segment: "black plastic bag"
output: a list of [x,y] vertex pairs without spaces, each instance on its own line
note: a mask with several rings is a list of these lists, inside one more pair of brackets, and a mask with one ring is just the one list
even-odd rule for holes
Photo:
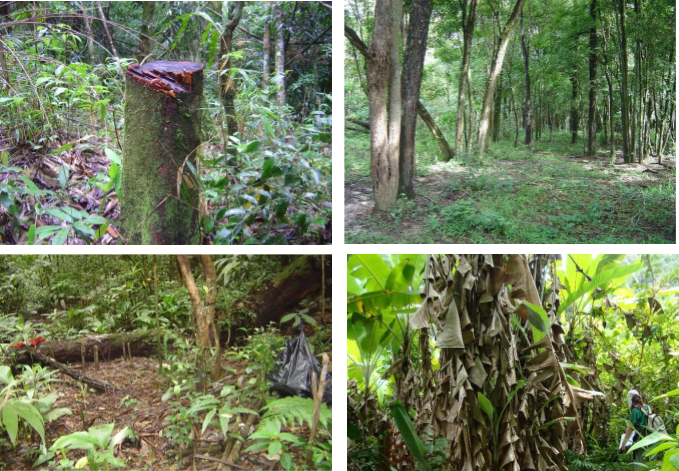
[[[278,355],[278,366],[266,378],[271,381],[270,390],[276,392],[282,396],[298,396],[306,398],[312,398],[312,371],[319,376],[322,368],[321,364],[313,355],[308,345],[304,332],[300,331],[299,337],[286,340],[285,347]],[[331,375],[327,373],[328,382],[321,401],[331,404],[332,398]]]

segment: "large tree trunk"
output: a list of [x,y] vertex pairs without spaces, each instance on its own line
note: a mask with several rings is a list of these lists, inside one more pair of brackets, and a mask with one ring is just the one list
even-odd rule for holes
[[[417,110],[418,114],[430,131],[440,149],[442,159],[447,161],[453,158],[453,152],[442,132],[424,106],[418,99],[417,106]],[[364,56],[369,66],[369,49],[353,29],[346,25],[344,26],[345,36],[354,48]]]
[[199,244],[199,227],[198,214],[199,200],[197,178],[189,169],[196,169],[196,150],[200,143],[200,112],[203,82],[203,65],[198,63],[158,61],[139,66],[135,64],[129,65],[126,74],[125,134],[124,163],[120,198],[121,210],[120,224],[123,236],[132,244]]
[[415,194],[413,186],[416,165],[415,148],[415,141],[417,117],[417,107],[419,98],[424,60],[426,52],[429,26],[432,9],[432,0],[417,0],[413,2],[408,28],[407,39],[404,55],[402,93],[403,113],[401,133],[400,164],[400,174],[399,193],[403,193],[409,198],[414,198]]
[[400,50],[400,42],[399,40],[402,27],[403,14],[402,10],[403,6],[403,0],[391,0],[391,30],[390,59],[389,99],[389,115],[388,120],[389,148],[388,152],[390,157],[395,160],[396,167],[397,193],[398,194],[399,163],[400,153],[402,96],[401,83]]
[[374,25],[372,42],[368,56],[368,85],[371,135],[371,169],[376,211],[388,210],[396,201],[398,190],[398,154],[389,154],[389,134],[387,106],[387,94],[390,76],[386,71],[391,71],[391,61],[390,54],[392,38],[392,12],[390,0],[376,0]]
[[[282,316],[296,309],[300,302],[322,291],[323,284],[323,268],[321,256],[313,255],[296,257],[291,264],[285,267],[283,272],[265,286],[255,295],[243,301],[249,311],[255,313],[254,327],[263,327],[272,322],[278,324]],[[331,281],[332,267],[332,257],[326,257],[326,282]]]
[[509,42],[515,25],[522,10],[525,0],[517,0],[510,16],[500,36],[498,48],[493,58],[482,106],[481,118],[479,124],[478,151],[480,164],[483,160],[483,153],[486,146],[496,86],[501,73],[504,60]]
[[590,31],[589,45],[590,49],[589,66],[589,99],[588,122],[588,144],[587,155],[592,156],[596,155],[596,83],[597,55],[596,51],[597,43],[596,16],[597,4],[597,0],[591,0],[590,7],[591,26]]
[[[463,20],[462,24],[463,28],[463,46],[462,63],[460,73],[456,122],[456,131],[454,147],[454,154],[457,155],[461,152],[463,143],[464,133],[465,89],[470,86],[468,78],[470,74],[471,49],[472,45],[476,14],[478,4],[478,0],[472,0],[467,9],[468,0],[465,0],[462,8]],[[467,130],[471,134],[473,129]]]

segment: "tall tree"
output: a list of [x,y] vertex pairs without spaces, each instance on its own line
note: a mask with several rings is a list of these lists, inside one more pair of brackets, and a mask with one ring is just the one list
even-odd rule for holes
[[391,75],[384,71],[391,71],[391,60],[390,55],[392,39],[392,7],[391,0],[376,0],[372,41],[368,56],[368,81],[371,147],[371,169],[376,211],[386,210],[396,201],[398,192],[398,153],[394,154],[389,152],[389,117],[387,111],[387,93]]
[[[450,146],[443,133],[420,100],[417,103],[417,111],[419,116],[428,128],[437,144],[442,158],[447,161],[453,159],[453,151]],[[365,57],[367,63],[369,60],[369,48],[361,39],[359,35],[352,28],[345,24],[344,27],[345,36],[353,47]]]
[[140,28],[140,32],[139,51],[138,58],[140,62],[151,53],[151,39],[154,33],[155,1],[146,1],[142,3],[142,24]]
[[479,162],[482,163],[484,150],[486,146],[496,88],[501,72],[509,41],[520,14],[525,3],[525,0],[517,0],[510,16],[499,38],[499,43],[492,60],[487,84],[482,105],[481,118],[479,124],[478,150],[479,158]]
[[220,42],[220,57],[224,58],[220,66],[220,72],[218,79],[219,96],[226,115],[228,136],[234,136],[238,129],[237,121],[235,115],[235,99],[236,91],[231,74],[231,54],[233,51],[233,34],[241,19],[244,5],[244,1],[238,1],[230,4],[228,8],[228,16]]
[[[400,54],[400,33],[402,29],[403,13],[403,0],[391,0],[391,27],[390,60],[388,104],[389,108],[388,127],[389,151],[389,155],[396,159],[396,166],[395,171],[399,171],[398,163],[400,155],[401,121],[402,101]],[[399,179],[398,174],[395,179]]]
[[525,137],[524,144],[530,146],[532,143],[532,125],[531,102],[530,80],[529,63],[529,51],[527,42],[525,36],[523,20],[524,16],[522,11],[520,19],[521,39],[521,47],[524,64],[525,84],[524,117]]
[[613,0],[614,4],[617,8],[617,22],[619,30],[620,40],[621,81],[621,88],[620,92],[621,96],[622,132],[622,136],[623,158],[625,163],[629,163],[633,162],[633,156],[630,149],[630,137],[628,81],[627,37],[626,33],[625,18],[626,0]]
[[[461,5],[462,9],[463,43],[463,50],[458,92],[458,98],[456,122],[456,131],[454,147],[454,154],[458,155],[462,148],[464,133],[465,99],[465,90],[467,86],[471,86],[469,78],[471,71],[470,67],[471,57],[471,50],[477,10],[478,0],[464,0]],[[469,133],[474,132],[470,125]]]
[[270,72],[271,41],[271,2],[265,2],[265,16],[264,21],[263,44],[263,48],[262,52],[263,56],[263,69],[262,82],[265,86],[269,84]]
[[177,255],[184,282],[191,300],[197,326],[197,340],[198,346],[202,347],[204,358],[210,348],[216,347],[216,352],[213,358],[210,374],[213,381],[220,379],[221,375],[219,329],[214,325],[217,288],[216,283],[217,278],[212,256],[208,254],[199,255],[202,266],[205,285],[205,297],[201,300],[201,292],[196,283],[191,270],[191,264],[187,255]]
[[415,154],[415,140],[418,105],[424,61],[426,50],[430,19],[432,11],[432,0],[413,0],[408,26],[406,45],[404,54],[402,92],[403,115],[401,126],[400,170],[399,194],[404,194],[409,198],[414,198],[413,178],[415,174],[416,163]]
[[587,130],[588,138],[587,155],[592,156],[596,155],[596,83],[597,61],[597,31],[596,26],[597,0],[591,0],[590,5],[590,12],[591,22],[589,42],[590,51],[589,52],[589,97],[588,126]]
[[276,46],[275,67],[277,78],[276,85],[278,86],[277,101],[278,106],[281,107],[285,106],[286,102],[285,79],[285,51],[284,28],[284,20],[281,1],[277,1],[274,8],[274,12],[276,25]]

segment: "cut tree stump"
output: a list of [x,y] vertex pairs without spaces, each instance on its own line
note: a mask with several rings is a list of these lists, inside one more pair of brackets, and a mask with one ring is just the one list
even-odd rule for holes
[[196,173],[196,152],[200,142],[200,114],[203,86],[203,64],[186,62],[156,61],[142,65],[133,64],[128,67],[126,75],[124,150],[121,190],[119,197],[121,211],[120,222],[121,234],[129,244],[196,244],[200,243],[198,177]]

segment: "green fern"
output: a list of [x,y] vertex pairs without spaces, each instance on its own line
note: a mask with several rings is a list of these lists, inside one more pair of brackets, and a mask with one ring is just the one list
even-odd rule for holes
[[[261,411],[266,411],[263,416],[260,425],[261,428],[268,422],[273,422],[277,424],[281,427],[290,427],[296,424],[302,425],[305,421],[310,427],[313,419],[314,405],[312,399],[296,397],[286,397],[284,398],[275,400],[264,406]],[[332,411],[328,409],[326,405],[322,404],[319,417],[319,424],[323,427],[328,428],[331,422],[332,416]]]

